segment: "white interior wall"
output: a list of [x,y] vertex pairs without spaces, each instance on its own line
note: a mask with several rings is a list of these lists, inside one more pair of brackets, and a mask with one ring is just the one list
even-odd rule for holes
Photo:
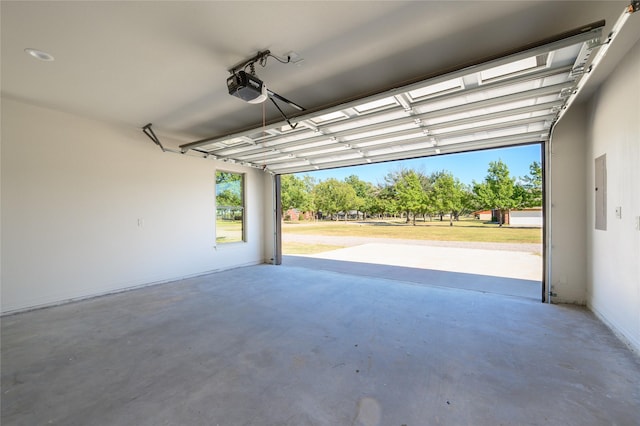
[[548,157],[547,184],[550,194],[550,208],[546,215],[549,221],[548,252],[551,290],[555,295],[551,298],[552,302],[586,304],[586,237],[584,231],[586,224],[586,196],[584,192],[585,170],[585,151],[586,143],[585,122],[586,110],[583,105],[574,104],[554,127],[550,145],[550,153]]
[[[2,98],[1,217],[1,261],[2,313],[115,291],[127,288],[239,266],[264,262],[265,200],[271,195],[264,195],[265,180],[271,177],[258,170],[197,158],[164,153],[144,136],[139,129],[123,128],[36,106],[12,99]],[[225,170],[246,172],[247,242],[215,246],[215,172],[217,166]]]
[[[635,222],[640,220],[640,82],[638,78],[640,67],[640,41],[631,49],[601,87],[591,103],[590,114],[586,122],[588,141],[585,163],[588,171],[586,179],[587,211],[586,235],[588,239],[587,296],[588,305],[599,316],[640,351],[640,231]],[[595,230],[594,159],[606,153],[607,205],[607,230]],[[622,217],[616,217],[616,207],[621,207]]]

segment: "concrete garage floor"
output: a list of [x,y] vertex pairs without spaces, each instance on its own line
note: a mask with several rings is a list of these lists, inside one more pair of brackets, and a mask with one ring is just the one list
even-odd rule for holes
[[640,360],[585,308],[544,304],[524,298],[446,288],[414,285],[406,282],[295,267],[262,265],[234,270],[2,318],[2,426],[13,425],[348,425],[418,426],[429,425],[636,425],[640,418]]

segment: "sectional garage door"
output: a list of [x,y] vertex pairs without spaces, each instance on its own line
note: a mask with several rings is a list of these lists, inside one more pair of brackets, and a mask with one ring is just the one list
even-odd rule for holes
[[550,130],[572,101],[589,72],[595,53],[601,44],[602,21],[505,55],[381,92],[375,95],[316,111],[306,112],[283,121],[182,145],[181,152],[209,156],[224,161],[259,168],[274,174],[285,174],[474,150],[545,141],[549,139]]

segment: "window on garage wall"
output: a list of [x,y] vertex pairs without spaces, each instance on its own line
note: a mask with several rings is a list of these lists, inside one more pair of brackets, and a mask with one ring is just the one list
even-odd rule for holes
[[244,230],[244,174],[222,171],[216,171],[216,243],[223,243],[240,242],[245,241]]

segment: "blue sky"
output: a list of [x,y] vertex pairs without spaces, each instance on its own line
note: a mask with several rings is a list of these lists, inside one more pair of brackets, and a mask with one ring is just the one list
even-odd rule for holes
[[426,174],[442,170],[449,171],[463,183],[471,184],[473,180],[479,182],[484,180],[490,161],[502,160],[507,165],[512,177],[521,177],[529,174],[529,165],[535,161],[541,162],[540,144],[535,144],[516,147],[504,148],[464,153],[434,156],[416,159],[341,168],[296,174],[298,176],[310,175],[318,181],[333,178],[341,180],[353,174],[357,175],[362,180],[376,184],[384,182],[384,176],[390,171],[397,170],[401,166],[405,168],[411,168]]

